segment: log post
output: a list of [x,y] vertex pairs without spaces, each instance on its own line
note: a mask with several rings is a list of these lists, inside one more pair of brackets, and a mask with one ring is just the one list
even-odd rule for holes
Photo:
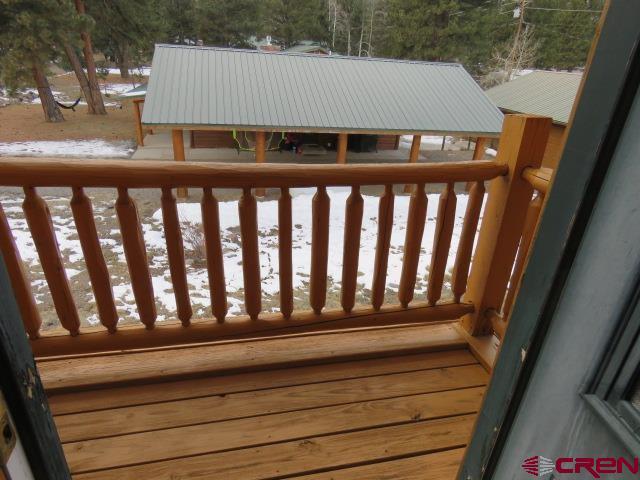
[[[414,135],[413,138],[409,158],[409,163],[417,163],[419,156],[420,147],[421,143],[421,135]],[[411,193],[414,185],[408,184],[404,188],[404,193]]]
[[[259,164],[265,163],[266,159],[266,136],[264,131],[257,131],[255,134],[256,143],[255,146],[255,155],[256,163]],[[255,188],[255,195],[259,197],[265,197],[265,188]]]
[[496,161],[510,167],[506,176],[496,178],[491,182],[468,284],[465,300],[471,302],[475,307],[474,312],[466,315],[462,319],[462,324],[468,332],[474,335],[482,335],[490,332],[491,323],[487,313],[492,310],[500,311],[524,226],[525,216],[534,188],[522,176],[524,169],[528,167],[540,167],[551,125],[551,118],[520,115],[506,115],[504,121],[500,148]]
[[[172,141],[174,160],[185,162],[185,155],[183,133],[183,129],[173,129],[172,132]],[[177,187],[177,194],[178,198],[184,198],[188,197],[188,191],[186,187]]]
[[133,101],[135,121],[136,134],[137,144],[140,146],[144,146],[144,137],[141,120],[141,113],[140,104],[144,102],[144,100],[138,99],[134,99]]
[[[476,140],[473,154],[472,159],[473,161],[480,160],[484,157],[486,149],[489,139],[485,137],[477,137]],[[468,192],[471,188],[473,186],[473,182],[468,182],[466,185],[466,191]]]
[[338,164],[346,164],[347,160],[348,133],[339,133],[338,136],[337,151],[337,155],[336,159]]

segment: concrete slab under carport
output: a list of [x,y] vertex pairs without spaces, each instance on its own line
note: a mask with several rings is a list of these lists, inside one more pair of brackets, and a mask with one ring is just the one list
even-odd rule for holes
[[[190,148],[190,135],[188,131],[183,131],[186,161],[203,161],[233,163],[255,163],[255,153],[251,151],[238,151],[234,149],[216,148]],[[144,139],[144,147],[139,146],[131,158],[133,160],[174,160],[171,136],[171,132],[159,132],[146,135]],[[409,158],[409,144],[401,142],[398,150],[381,150],[377,152],[365,152],[361,153],[349,151],[347,155],[347,163],[407,163]],[[287,151],[271,151],[266,153],[266,163],[297,163],[336,164],[337,151],[329,151],[325,154],[319,155],[297,155]],[[438,162],[472,160],[473,150],[441,150],[438,145],[422,144],[418,162]]]

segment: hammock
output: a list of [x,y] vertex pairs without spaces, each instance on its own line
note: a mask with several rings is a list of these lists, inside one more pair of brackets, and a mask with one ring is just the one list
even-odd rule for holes
[[65,105],[55,100],[55,103],[60,107],[65,109],[69,109],[75,112],[75,108],[79,103],[81,99],[81,97],[77,97],[79,98],[71,105]]
[[[254,132],[243,131],[239,132],[233,129],[233,137],[236,143],[236,148],[238,152],[243,151],[255,151],[255,136]],[[272,131],[265,140],[266,150],[269,151],[275,151],[280,149],[280,145],[285,138],[285,133],[281,131],[280,139],[274,138],[274,134]]]

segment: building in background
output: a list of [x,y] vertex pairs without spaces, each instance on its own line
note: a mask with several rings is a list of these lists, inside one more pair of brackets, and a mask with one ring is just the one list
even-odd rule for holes
[[543,161],[543,167],[555,168],[561,156],[566,135],[567,125],[582,77],[582,73],[575,73],[544,71],[535,71],[489,89],[485,93],[498,107],[504,113],[516,113],[531,114],[552,117],[553,123]]

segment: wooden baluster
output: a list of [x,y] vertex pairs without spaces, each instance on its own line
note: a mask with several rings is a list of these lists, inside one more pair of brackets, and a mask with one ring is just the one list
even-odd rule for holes
[[256,198],[252,193],[251,188],[244,188],[242,197],[239,202],[239,211],[241,235],[242,247],[242,262],[244,282],[245,310],[252,320],[256,320],[262,308],[261,301],[261,282],[258,237],[257,209]]
[[457,201],[453,183],[448,183],[446,188],[440,196],[438,210],[431,261],[429,272],[429,282],[427,294],[427,298],[429,305],[434,306],[441,297],[444,278],[455,220],[456,205]]
[[15,297],[18,304],[25,329],[30,339],[35,340],[40,336],[41,318],[37,309],[28,278],[6,216],[0,204],[0,251],[6,265]]
[[[421,145],[421,135],[414,135],[412,140],[412,144],[410,150],[409,163],[417,163],[419,157],[419,153]],[[404,193],[411,193],[413,186],[414,185],[408,184],[404,186]]]
[[344,238],[341,301],[342,309],[349,314],[355,305],[355,299],[357,284],[358,265],[363,212],[363,199],[361,195],[359,186],[353,186],[352,191],[346,202]]
[[398,295],[399,300],[402,306],[406,308],[413,299],[422,239],[425,227],[427,208],[427,200],[424,184],[419,184],[415,188],[410,200],[404,249],[404,256]]
[[292,255],[292,199],[288,188],[282,188],[278,205],[279,243],[279,271],[280,293],[280,309],[282,314],[286,319],[291,316],[293,309],[293,278]]
[[225,280],[222,246],[220,234],[219,208],[217,199],[213,196],[211,188],[205,188],[201,203],[201,208],[205,241],[210,293],[213,314],[219,323],[223,323],[227,312],[227,298]]
[[310,278],[310,304],[313,310],[316,314],[320,314],[326,302],[328,249],[329,239],[329,227],[330,199],[326,191],[326,187],[317,187],[317,191],[312,200],[312,236]]
[[23,207],[26,219],[40,259],[44,274],[50,289],[56,311],[62,325],[73,336],[79,334],[80,322],[77,310],[73,299],[57,241],[48,206],[44,200],[39,196],[34,187],[24,187],[25,196]]
[[376,311],[380,309],[384,301],[390,243],[393,223],[394,200],[393,185],[386,185],[384,194],[380,197],[378,219],[378,230],[372,286],[372,305]]
[[152,282],[144,239],[136,205],[130,196],[127,189],[119,187],[116,205],[116,211],[121,230],[123,246],[132,285],[133,292],[141,322],[149,329],[153,329],[157,315]]
[[508,322],[510,312],[524,269],[534,235],[542,208],[543,200],[542,195],[537,195],[531,202],[527,211],[523,233],[513,269],[503,307],[503,319]]
[[487,314],[490,310],[499,310],[503,303],[525,221],[525,214],[532,197],[533,189],[527,180],[522,177],[523,170],[528,167],[538,168],[542,161],[551,125],[551,118],[518,115],[506,115],[504,121],[496,162],[509,166],[509,172],[505,176],[496,178],[491,182],[468,284],[465,299],[475,306],[474,312],[466,315],[462,319],[462,324],[471,335],[489,334],[491,330],[491,323]]
[[455,303],[459,303],[466,290],[470,263],[480,214],[484,198],[485,190],[484,182],[475,182],[472,186],[469,193],[465,217],[461,233],[452,277],[452,289]]
[[118,316],[115,305],[109,274],[100,244],[94,218],[93,210],[91,202],[81,187],[73,187],[73,195],[70,203],[78,235],[99,313],[100,322],[109,332],[113,333],[117,330]]
[[190,301],[188,288],[182,235],[178,215],[176,200],[170,187],[164,187],[162,191],[161,203],[162,207],[163,223],[171,277],[177,306],[177,314],[183,326],[188,326],[193,313]]

